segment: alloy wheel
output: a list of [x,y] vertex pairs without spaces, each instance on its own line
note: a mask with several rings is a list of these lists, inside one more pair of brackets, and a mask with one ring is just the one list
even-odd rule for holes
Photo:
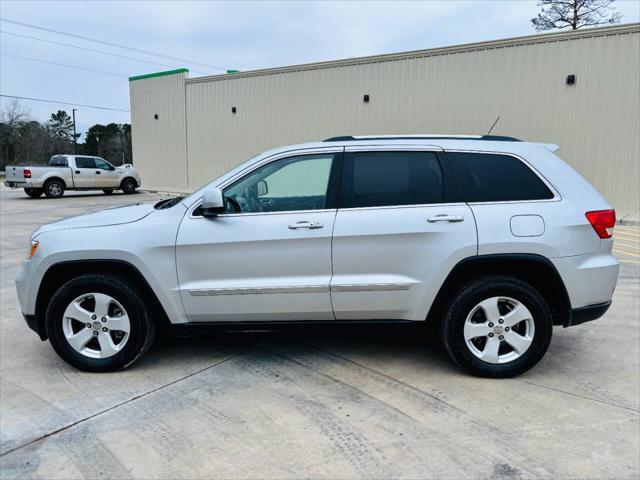
[[535,332],[533,317],[529,310],[521,302],[509,297],[492,297],[479,302],[471,311],[464,322],[464,337],[467,348],[478,358],[488,363],[497,364],[504,364],[520,358],[532,344]]
[[62,190],[59,184],[57,183],[52,183],[48,188],[51,195],[55,197],[60,196],[62,192]]
[[111,357],[121,351],[128,342],[131,328],[129,318],[123,306],[115,299],[107,294],[99,293],[87,293],[76,298],[67,306],[62,319],[63,332],[67,342],[75,351],[86,357],[99,359]]

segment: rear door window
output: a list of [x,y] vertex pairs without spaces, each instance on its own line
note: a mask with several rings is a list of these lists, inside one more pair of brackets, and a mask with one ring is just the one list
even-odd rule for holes
[[340,204],[340,208],[417,205],[442,203],[444,196],[444,179],[437,156],[434,152],[412,151],[385,151],[383,152],[355,152],[350,156],[345,164],[344,184]]
[[96,162],[94,157],[75,157],[76,167],[79,168],[95,169],[96,167]]
[[493,202],[539,200],[550,199],[554,197],[553,193],[536,173],[522,161],[510,155],[466,152],[446,152],[452,167],[462,187],[467,202]]

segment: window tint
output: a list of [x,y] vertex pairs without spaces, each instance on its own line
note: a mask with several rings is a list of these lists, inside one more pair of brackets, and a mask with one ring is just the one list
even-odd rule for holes
[[451,152],[447,153],[455,173],[464,191],[466,201],[473,202],[515,201],[530,200],[539,200],[553,198],[553,194],[540,178],[524,163],[515,157],[497,154],[465,153]]
[[443,203],[443,175],[436,155],[432,152],[355,152],[346,167],[346,184],[340,206],[344,208],[355,207],[363,207]]
[[100,158],[95,158],[95,162],[98,169],[105,170],[111,170],[111,165],[107,162],[104,160]]
[[76,157],[75,160],[77,169],[78,168],[91,168],[95,169],[96,167],[96,163],[94,158],[92,157]]
[[323,154],[291,157],[272,162],[252,172],[223,191],[227,213],[246,213],[284,211],[311,210],[326,208],[327,194],[335,154]]
[[67,167],[68,165],[67,158],[64,156],[52,156],[50,160],[49,165],[53,167]]

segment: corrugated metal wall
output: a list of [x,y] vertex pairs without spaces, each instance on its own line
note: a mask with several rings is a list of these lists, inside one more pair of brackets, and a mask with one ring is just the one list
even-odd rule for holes
[[189,191],[186,150],[185,83],[186,73],[159,76],[130,81],[130,88],[133,156],[135,165],[141,176],[143,188],[172,191]]
[[[640,117],[640,25],[623,26],[547,35],[393,55],[190,80],[186,80],[188,167],[187,190],[193,190],[258,152],[279,145],[309,141],[345,134],[409,134],[422,133],[485,134],[499,115],[500,120],[492,133],[515,136],[526,140],[557,143],[561,146],[559,154],[595,185],[620,212],[639,211]],[[153,166],[172,164],[176,180],[182,173],[180,163],[164,155]],[[146,154],[141,158],[134,142],[134,159],[138,166],[154,159]],[[570,73],[578,76],[575,86],[566,85],[565,80]],[[173,179],[174,190],[183,190],[182,184]],[[363,103],[363,94],[370,94],[370,103]],[[143,179],[149,188],[154,182]],[[134,120],[134,140],[137,134]]]

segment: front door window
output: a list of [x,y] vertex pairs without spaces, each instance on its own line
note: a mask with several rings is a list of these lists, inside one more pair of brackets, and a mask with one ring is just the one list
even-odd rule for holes
[[227,213],[248,213],[317,210],[328,208],[328,192],[332,168],[334,161],[334,154],[319,154],[290,157],[272,162],[255,170],[223,191],[225,199]]

